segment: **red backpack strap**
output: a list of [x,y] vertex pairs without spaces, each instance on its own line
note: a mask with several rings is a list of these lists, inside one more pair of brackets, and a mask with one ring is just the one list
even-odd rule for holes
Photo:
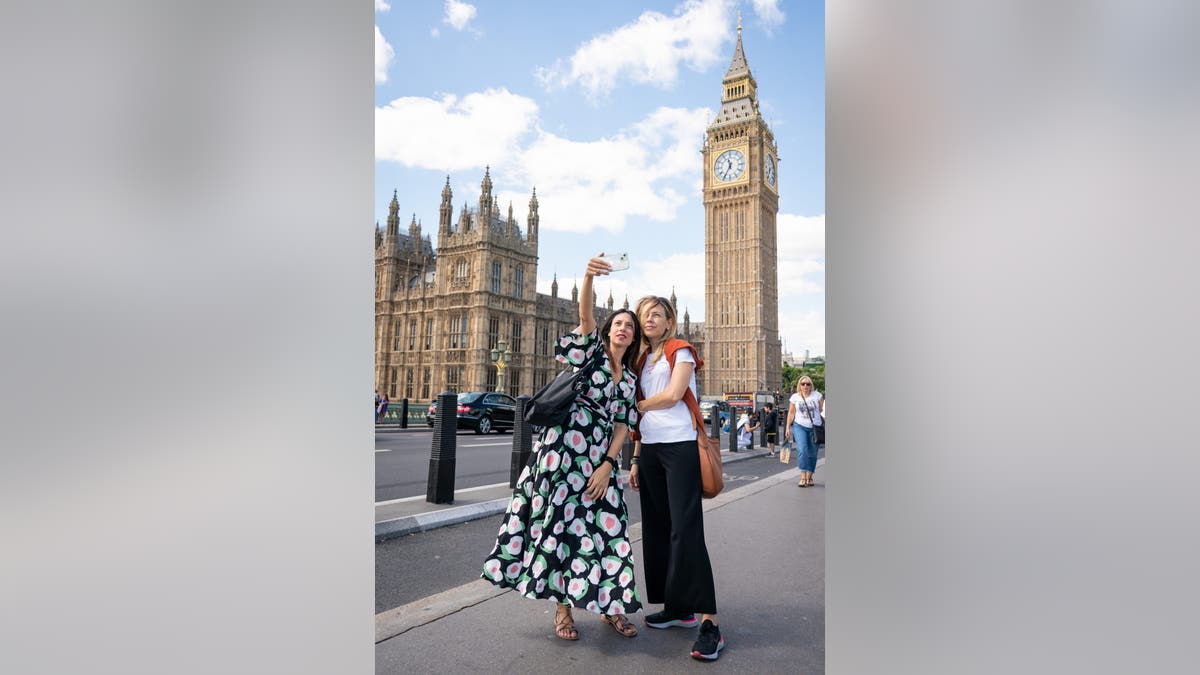
[[[696,363],[693,372],[698,372],[703,366],[703,361],[696,352],[695,348],[684,340],[673,338],[667,341],[664,352],[668,360],[672,373],[678,351],[685,348],[691,349]],[[703,417],[698,405],[696,398],[692,391],[690,385],[685,389],[683,400],[690,411],[693,418],[693,427],[699,429],[704,427]]]

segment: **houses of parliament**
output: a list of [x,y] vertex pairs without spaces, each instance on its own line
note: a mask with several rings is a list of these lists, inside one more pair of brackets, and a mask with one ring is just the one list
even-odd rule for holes
[[[553,357],[555,341],[578,324],[578,289],[561,298],[556,278],[549,296],[536,291],[540,219],[536,189],[532,190],[522,229],[510,204],[505,215],[492,193],[490,170],[485,168],[477,203],[455,211],[449,177],[441,192],[435,245],[414,214],[404,234],[400,230],[399,202],[393,194],[385,229],[375,228],[376,390],[391,397],[428,401],[443,391],[495,391],[498,373],[488,354],[502,338],[511,351],[504,387],[509,394],[533,394],[561,369]],[[705,259],[705,322],[692,323],[684,311],[677,332],[694,345],[706,363],[697,380],[702,394],[718,395],[727,392],[773,391],[781,386],[781,345],[778,332],[776,216],[778,209],[778,150],[772,133],[758,111],[757,86],[744,55],[740,23],[735,53],[722,82],[721,108],[707,129],[702,151]],[[598,324],[615,308],[611,294],[605,303],[595,303]]]

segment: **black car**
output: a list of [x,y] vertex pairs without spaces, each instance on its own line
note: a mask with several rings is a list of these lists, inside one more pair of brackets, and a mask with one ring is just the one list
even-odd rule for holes
[[[512,429],[514,422],[515,399],[505,394],[478,392],[458,393],[457,402],[457,429],[465,428],[474,430],[476,434],[486,434],[493,431],[500,432]],[[437,405],[436,399],[428,406],[427,425],[433,428]]]

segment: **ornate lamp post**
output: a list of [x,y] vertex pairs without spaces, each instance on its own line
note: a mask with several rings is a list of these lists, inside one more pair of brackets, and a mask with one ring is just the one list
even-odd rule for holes
[[502,338],[498,340],[496,347],[490,351],[490,359],[497,369],[498,373],[497,378],[497,386],[496,391],[499,393],[506,393],[505,382],[505,371],[512,354],[505,341]]

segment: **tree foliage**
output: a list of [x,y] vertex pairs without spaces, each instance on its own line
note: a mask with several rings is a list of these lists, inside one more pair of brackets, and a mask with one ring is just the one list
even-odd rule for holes
[[796,385],[802,375],[807,375],[813,382],[814,388],[824,394],[826,393],[825,372],[825,363],[817,363],[798,368],[787,364],[783,364],[782,377],[782,390],[785,400],[796,391]]

